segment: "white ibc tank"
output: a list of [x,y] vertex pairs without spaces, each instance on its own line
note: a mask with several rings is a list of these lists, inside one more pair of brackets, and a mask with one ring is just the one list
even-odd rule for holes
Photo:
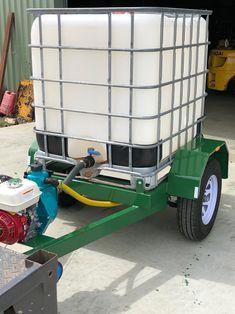
[[[61,16],[61,45],[96,48],[108,48],[108,15],[102,14],[68,14]],[[62,49],[61,60],[62,80],[101,83],[108,84],[108,51]],[[67,109],[108,113],[108,86],[98,86],[80,85],[72,83],[62,83],[63,107]],[[64,135],[74,137],[81,137],[104,141],[108,141],[108,117],[92,115],[83,113],[64,112]],[[178,17],[176,24],[174,15],[164,16],[163,47],[174,47],[174,30],[176,26],[176,45],[190,45],[190,26],[192,22],[192,43],[206,43],[206,21],[201,17],[198,28],[198,16],[191,20],[191,16],[185,18],[185,39],[183,43],[183,18]],[[168,113],[161,117],[160,134],[158,134],[158,122],[156,118],[148,119],[132,119],[132,143],[143,145],[153,144],[170,136],[172,114]],[[134,20],[134,49],[160,48],[161,20],[161,15],[156,13],[150,14],[136,14]],[[140,86],[149,86],[159,84],[159,52],[133,52],[133,85]],[[206,45],[175,50],[175,80],[204,71],[204,57]],[[158,115],[158,100],[159,88],[133,89],[132,115],[139,117]],[[129,49],[131,40],[131,18],[129,13],[123,14],[112,14],[112,34],[111,47]],[[111,84],[130,85],[130,52],[111,51]],[[180,82],[175,83],[173,108],[185,103],[203,95],[203,74],[197,77],[197,83],[194,78],[183,80],[183,94],[181,100],[180,93]],[[187,114],[187,106],[183,106],[181,119],[179,119],[180,109],[173,111],[173,133],[176,133],[200,118],[202,114],[202,98],[196,102],[194,115],[194,102],[190,104]],[[35,109],[36,129],[61,133],[61,112],[46,108],[46,123],[43,122],[43,111],[40,107]],[[59,53],[58,49],[42,48],[44,78],[50,80],[60,80]],[[111,114],[129,115],[130,93],[129,88],[111,87]],[[58,18],[54,15],[42,15],[42,45],[58,45]],[[129,143],[129,118],[111,117],[111,141]],[[60,82],[45,82],[45,107],[59,108],[61,103]],[[173,66],[174,50],[165,50],[162,54],[162,84],[173,80]],[[70,157],[80,157],[86,155],[87,148],[91,143],[78,140],[70,139],[68,143],[68,153]],[[172,84],[161,87],[161,113],[170,110],[172,106]],[[33,77],[41,78],[41,60],[39,48],[32,48],[32,57]],[[43,95],[41,81],[34,80],[34,99],[35,105],[43,105]],[[38,17],[33,23],[31,35],[31,45],[40,45],[39,26]],[[102,152],[104,161],[106,159],[106,144],[92,143],[95,148]],[[163,146],[163,159],[170,154],[170,142],[165,142]],[[172,144],[173,152],[178,148],[178,139],[175,135]],[[180,135],[182,145],[186,142],[185,132]],[[188,141],[192,139],[193,133],[191,128],[188,132]],[[197,53],[198,49],[198,62],[196,67]],[[182,50],[185,56],[182,58]]]

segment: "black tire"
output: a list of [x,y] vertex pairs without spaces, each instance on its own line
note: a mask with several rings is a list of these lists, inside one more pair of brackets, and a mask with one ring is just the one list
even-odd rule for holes
[[[220,201],[221,191],[221,170],[219,162],[215,158],[210,158],[208,162],[203,175],[198,199],[192,200],[182,198],[178,198],[177,213],[177,217],[179,229],[182,234],[188,239],[192,240],[197,241],[203,240],[210,232],[214,224],[218,210],[219,205]],[[216,178],[218,183],[212,183],[217,186],[217,196],[216,193],[216,188],[214,188],[214,201],[211,202],[212,204],[210,208],[210,215],[204,211],[204,216],[203,213],[203,206],[208,209],[208,207],[204,202],[208,201],[204,195],[206,188],[210,189],[212,184],[211,181],[216,182]],[[213,193],[209,194],[209,201],[211,196]],[[205,218],[209,218],[207,223]]]
[[228,83],[227,90],[230,94],[235,95],[235,80],[233,79]]
[[59,192],[58,197],[58,205],[62,207],[67,208],[74,206],[76,204],[80,206],[81,207],[83,207],[83,204],[78,201],[77,200],[66,193],[62,191],[63,192]]

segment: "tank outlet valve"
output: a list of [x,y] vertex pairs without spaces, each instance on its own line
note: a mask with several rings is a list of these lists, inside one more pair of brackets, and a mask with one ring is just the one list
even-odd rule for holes
[[94,166],[95,164],[95,159],[90,155],[88,156],[86,156],[83,160],[83,162],[85,166],[85,168],[90,168]]

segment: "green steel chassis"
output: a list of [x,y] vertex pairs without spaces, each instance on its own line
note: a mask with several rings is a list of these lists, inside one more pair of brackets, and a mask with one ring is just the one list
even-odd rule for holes
[[[207,139],[202,136],[199,136],[176,152],[170,171],[165,179],[154,189],[150,191],[144,191],[144,184],[142,179],[137,179],[136,190],[128,189],[100,183],[95,183],[85,180],[75,179],[70,185],[74,190],[78,192],[94,199],[101,199],[121,203],[126,207],[108,216],[65,235],[58,238],[53,238],[45,235],[41,235],[27,242],[26,245],[31,248],[24,253],[30,255],[40,249],[46,250],[56,254],[61,257],[78,249],[90,243],[114,232],[127,226],[137,222],[167,207],[169,196],[181,197],[188,199],[193,199],[198,197],[196,191],[200,190],[200,185],[203,174],[209,158],[212,157],[218,160],[220,164],[222,172],[222,178],[228,178],[228,151],[225,141]],[[28,151],[32,162],[38,145],[33,144]],[[53,176],[58,179],[64,179],[60,176]]]

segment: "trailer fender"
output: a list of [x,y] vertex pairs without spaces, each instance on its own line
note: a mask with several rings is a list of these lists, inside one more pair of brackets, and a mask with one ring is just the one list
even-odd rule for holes
[[212,157],[218,160],[221,166],[222,178],[228,178],[228,150],[225,141],[214,140],[202,138],[197,138],[179,150],[178,150],[176,154],[170,171],[168,175],[167,192],[170,196],[174,196],[189,199],[194,199],[198,198],[200,187],[202,177],[209,158]]

